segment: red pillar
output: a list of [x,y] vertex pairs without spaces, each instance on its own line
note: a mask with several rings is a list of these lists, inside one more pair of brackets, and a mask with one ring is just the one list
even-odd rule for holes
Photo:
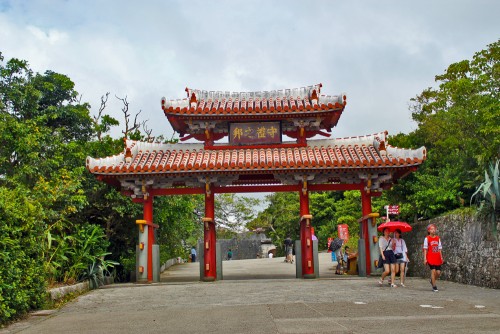
[[[309,219],[309,224],[307,224],[308,220],[306,219],[302,220],[301,218],[300,225],[301,254],[302,258],[302,272],[303,278],[315,278],[314,269],[313,250],[311,228],[310,221]],[[309,210],[309,200],[308,191],[302,191],[302,189],[299,193],[300,203],[300,216],[302,217],[305,215],[310,215]]]
[[[364,240],[365,244],[366,271],[366,276],[370,275],[371,271],[370,243],[368,229],[368,220],[364,220],[362,223],[362,236]],[[371,197],[369,193],[364,190],[361,190],[362,212],[363,217],[371,213],[372,213]]]
[[203,247],[204,255],[204,275],[203,279],[207,281],[211,281],[215,280],[217,276],[216,267],[216,245],[215,216],[215,208],[214,193],[210,187],[210,191],[205,194],[205,217],[212,221],[204,220],[204,243]]
[[148,229],[148,233],[147,266],[147,280],[152,283],[153,279],[153,257],[152,253],[153,245],[155,241],[154,238],[153,215],[153,196],[149,196],[144,199],[143,209],[143,213],[144,219],[147,223]]

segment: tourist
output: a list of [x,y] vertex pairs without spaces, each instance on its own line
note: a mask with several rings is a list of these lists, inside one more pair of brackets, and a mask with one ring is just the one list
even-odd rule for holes
[[396,260],[396,264],[395,268],[396,270],[395,274],[400,273],[400,283],[401,287],[405,287],[405,268],[408,261],[408,256],[407,252],[408,252],[405,241],[401,237],[401,230],[397,229],[395,231],[393,242],[393,250],[395,254]]
[[383,286],[385,277],[391,274],[391,278],[390,285],[392,288],[396,288],[395,281],[395,275],[396,259],[392,247],[391,243],[392,239],[390,236],[390,232],[388,228],[383,229],[383,236],[379,240],[379,246],[380,252],[383,262],[384,270],[378,283]]
[[288,262],[293,263],[293,254],[292,256],[293,248],[293,242],[290,237],[288,235],[284,242],[285,254],[285,262]]
[[317,236],[315,235],[315,231],[313,227],[311,227],[311,237],[312,241],[318,240]]
[[227,256],[228,260],[232,260],[233,254],[231,249],[229,249],[228,252]]
[[330,242],[329,249],[332,253],[332,262],[337,262],[336,269],[336,274],[340,274],[340,265],[343,259],[342,256],[342,247],[344,243],[343,239],[337,237],[334,240]]
[[191,262],[196,262],[197,252],[194,245],[193,247],[192,245],[191,252]]
[[343,270],[347,271],[348,270],[348,266],[349,256],[350,255],[349,250],[349,246],[346,245],[344,248],[343,257],[343,265],[345,269]]
[[439,291],[436,285],[436,282],[439,278],[441,274],[441,265],[443,264],[442,247],[440,237],[436,235],[437,229],[434,224],[429,224],[427,227],[428,236],[424,239],[423,249],[424,255],[424,265],[428,265],[431,271],[431,277],[430,282],[432,286],[432,290],[435,292]]

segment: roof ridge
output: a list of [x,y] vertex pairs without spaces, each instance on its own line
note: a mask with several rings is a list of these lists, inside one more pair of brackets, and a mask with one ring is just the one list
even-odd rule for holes
[[[298,88],[277,89],[271,90],[247,91],[214,91],[216,90],[211,91],[207,90],[193,89],[186,87],[187,97],[191,98],[194,92],[200,99],[207,98],[209,93],[212,93],[221,99],[224,98],[228,99],[231,98],[241,97],[242,93],[245,97],[247,94],[255,94],[251,97],[256,97],[263,98],[274,97],[299,96],[306,97],[305,93],[311,94],[313,90],[317,90],[317,94],[319,95],[322,85],[321,83],[313,85],[300,87]],[[250,95],[249,96],[246,98],[250,98]]]

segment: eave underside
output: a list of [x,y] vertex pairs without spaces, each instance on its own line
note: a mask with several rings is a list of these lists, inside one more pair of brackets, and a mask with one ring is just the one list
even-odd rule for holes
[[136,198],[143,198],[145,193],[154,196],[167,195],[204,194],[210,186],[210,191],[216,193],[242,193],[265,192],[286,192],[303,190],[312,191],[368,190],[373,193],[378,193],[389,188],[401,178],[412,172],[417,170],[418,166],[411,166],[388,168],[355,168],[340,170],[314,170],[310,169],[267,172],[258,171],[236,172],[202,172],[157,174],[153,173],[137,173],[126,175],[97,174],[98,179],[119,189],[124,194]]

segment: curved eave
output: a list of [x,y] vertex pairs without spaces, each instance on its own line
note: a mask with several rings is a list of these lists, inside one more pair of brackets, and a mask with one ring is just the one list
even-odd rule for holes
[[167,144],[127,141],[125,151],[117,155],[101,159],[87,158],[86,166],[89,171],[94,174],[114,176],[123,175],[177,175],[219,173],[232,173],[243,174],[256,172],[261,173],[293,173],[305,171],[319,172],[356,170],[365,169],[398,169],[420,165],[426,158],[425,146],[414,150],[391,147],[386,141],[386,131],[372,135],[346,138],[315,140],[309,141],[306,147],[285,148],[278,146],[270,148],[249,148],[205,150],[202,144]]

